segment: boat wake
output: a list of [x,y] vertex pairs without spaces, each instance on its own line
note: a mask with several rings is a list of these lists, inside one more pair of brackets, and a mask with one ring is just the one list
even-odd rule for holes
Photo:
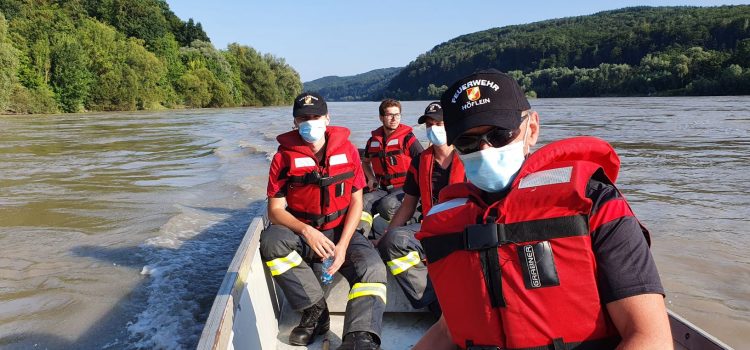
[[142,246],[147,263],[142,269],[141,274],[147,276],[145,309],[128,324],[129,344],[136,349],[174,349],[195,348],[212,302],[228,265],[252,218],[263,211],[264,202],[255,202],[244,208],[234,209],[178,206],[180,212],[163,225],[158,236],[147,240]]

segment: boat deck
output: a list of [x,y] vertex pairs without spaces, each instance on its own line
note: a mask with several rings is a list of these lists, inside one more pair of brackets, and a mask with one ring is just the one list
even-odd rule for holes
[[[435,322],[435,318],[429,313],[416,313],[412,312],[398,313],[386,312],[383,321],[384,326],[381,345],[382,349],[395,350],[408,349],[412,348],[428,328]],[[277,350],[308,349],[318,350],[323,349],[323,340],[328,338],[331,350],[336,349],[341,343],[344,317],[343,313],[331,313],[331,327],[328,333],[321,336],[317,336],[315,342],[306,347],[289,345],[288,337],[292,329],[299,323],[300,313],[285,308],[279,323]]]

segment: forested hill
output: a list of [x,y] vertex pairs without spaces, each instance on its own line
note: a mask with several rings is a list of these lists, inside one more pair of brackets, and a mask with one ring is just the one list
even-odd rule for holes
[[713,7],[638,7],[598,13],[593,15],[558,19],[491,29],[461,36],[439,45],[418,57],[391,80],[383,94],[402,99],[435,99],[455,80],[478,69],[491,67],[512,73],[530,94],[545,97],[636,95],[681,95],[750,94],[750,5]]
[[289,104],[302,87],[298,73],[281,58],[259,52],[248,46],[233,44],[221,50],[214,47],[199,23],[190,19],[186,22],[177,17],[163,0],[0,0],[0,113],[39,113],[151,109],[181,107],[215,107]]
[[392,68],[383,68],[352,76],[338,77],[340,76],[329,76],[317,79],[303,84],[305,91],[317,91],[327,99],[331,101],[346,101],[369,100],[378,99],[388,83],[404,67]]

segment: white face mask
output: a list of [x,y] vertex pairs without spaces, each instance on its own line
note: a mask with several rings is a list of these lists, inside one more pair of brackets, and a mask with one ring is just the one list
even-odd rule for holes
[[447,144],[447,137],[445,128],[442,126],[434,125],[434,126],[427,128],[427,137],[429,141],[433,144],[437,146],[441,146]]
[[299,132],[301,136],[306,142],[310,143],[314,143],[319,140],[324,136],[326,129],[326,122],[325,118],[321,118],[314,120],[310,120],[303,122],[299,123]]
[[525,159],[524,148],[524,141],[518,141],[511,144],[498,148],[492,147],[465,155],[459,155],[464,166],[467,179],[479,188],[487,192],[499,192],[505,189],[511,184],[519,170]]
[[479,188],[487,192],[500,192],[508,188],[515,178],[526,158],[524,150],[526,137],[528,133],[529,124],[527,124],[523,139],[498,148],[492,147],[479,151],[459,156],[464,166],[467,179],[473,184]]

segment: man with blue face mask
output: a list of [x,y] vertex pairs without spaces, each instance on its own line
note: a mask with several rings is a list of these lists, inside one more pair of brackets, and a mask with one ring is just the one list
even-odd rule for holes
[[448,145],[443,120],[443,112],[439,102],[432,102],[427,106],[423,115],[418,119],[418,123],[426,125],[427,135],[431,145],[416,158],[412,159],[403,189],[405,195],[403,201],[390,222],[387,231],[377,244],[380,254],[414,308],[428,307],[433,313],[439,316],[440,308],[430,282],[427,276],[427,269],[423,261],[425,257],[420,243],[413,236],[420,229],[420,223],[405,225],[414,215],[420,201],[424,215],[437,201],[439,192],[450,184],[465,182],[464,168],[452,146]]
[[350,133],[347,128],[331,126],[326,103],[321,95],[307,92],[295,97],[293,111],[295,129],[277,136],[280,146],[271,163],[268,184],[268,216],[272,224],[261,234],[259,250],[274,279],[279,285],[293,309],[301,311],[302,315],[299,325],[292,330],[289,336],[289,344],[305,346],[313,342],[316,336],[328,332],[330,320],[323,290],[311,267],[311,263],[317,263],[329,258],[333,259],[327,273],[333,275],[339,271],[348,281],[351,287],[346,308],[342,343],[338,350],[361,349],[379,349],[382,326],[382,316],[385,309],[387,275],[378,253],[367,239],[359,234],[354,234],[362,212],[362,192],[366,184],[358,151],[348,138]]
[[533,111],[517,82],[511,77],[495,69],[475,73],[457,81],[441,96],[448,141],[459,152],[469,183],[452,185],[442,190],[439,203],[426,216],[416,237],[420,240],[426,256],[429,275],[444,315],[425,335],[414,349],[571,349],[672,349],[672,342],[660,279],[649,249],[649,234],[636,218],[622,195],[614,185],[619,171],[619,159],[610,145],[595,137],[576,137],[551,143],[530,154],[539,136],[539,115]]

